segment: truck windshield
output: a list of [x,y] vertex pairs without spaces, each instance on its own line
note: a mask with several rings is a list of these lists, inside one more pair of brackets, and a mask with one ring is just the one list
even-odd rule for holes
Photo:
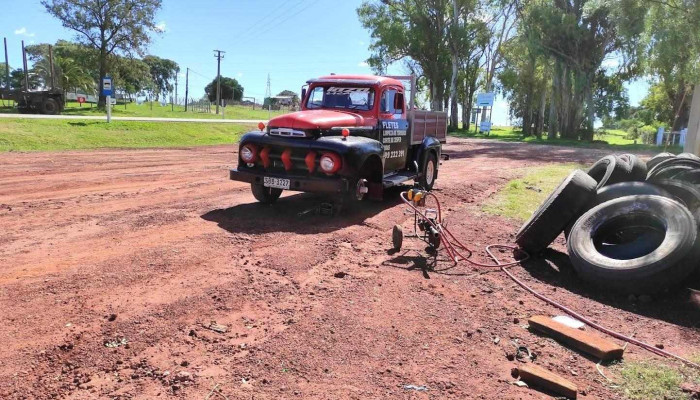
[[373,110],[375,93],[373,88],[367,87],[323,86],[316,86],[311,92],[308,98],[306,105],[308,109],[328,108],[341,109],[364,110]]

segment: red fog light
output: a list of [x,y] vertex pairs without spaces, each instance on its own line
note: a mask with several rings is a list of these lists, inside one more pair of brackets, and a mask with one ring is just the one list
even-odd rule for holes
[[281,155],[281,159],[286,170],[288,171],[292,169],[293,164],[291,158],[291,149],[288,148],[283,151]]
[[341,168],[342,162],[340,156],[334,153],[327,152],[323,154],[320,159],[320,167],[323,172],[329,175],[336,173]]
[[270,164],[270,160],[269,156],[270,148],[268,147],[264,147],[260,152],[260,157],[262,161],[264,168],[268,168]]
[[313,173],[315,169],[315,165],[316,153],[317,152],[311,151],[309,152],[308,152],[305,158],[305,163],[309,172],[309,173]]
[[257,147],[252,144],[247,144],[242,146],[240,150],[240,156],[242,160],[246,163],[254,163],[257,161],[258,155]]

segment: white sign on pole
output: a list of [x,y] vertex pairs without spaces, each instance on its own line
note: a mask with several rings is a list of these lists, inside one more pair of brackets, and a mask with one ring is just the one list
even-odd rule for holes
[[477,100],[476,105],[480,107],[492,107],[494,103],[495,98],[495,94],[494,92],[490,92],[488,93],[481,93],[477,95]]
[[662,126],[658,128],[656,140],[656,144],[657,146],[661,146],[663,143],[663,137],[665,132],[665,128]]

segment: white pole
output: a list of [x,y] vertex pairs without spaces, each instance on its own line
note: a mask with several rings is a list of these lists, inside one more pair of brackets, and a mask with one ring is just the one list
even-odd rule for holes
[[110,123],[111,121],[111,96],[109,95],[106,96],[107,110],[107,122]]

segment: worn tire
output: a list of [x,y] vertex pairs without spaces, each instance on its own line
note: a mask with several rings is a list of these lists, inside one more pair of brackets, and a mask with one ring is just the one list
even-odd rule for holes
[[630,168],[630,181],[645,181],[648,172],[646,163],[640,158],[633,154],[624,154],[618,157],[626,162]]
[[587,174],[597,181],[596,190],[607,185],[631,180],[631,173],[632,169],[630,165],[622,159],[615,156],[611,155],[602,158],[592,165],[587,172]]
[[433,188],[435,181],[437,177],[437,167],[438,169],[437,159],[434,153],[431,151],[426,155],[425,160],[422,167],[422,174],[418,180],[418,184],[424,189],[429,191]]
[[680,180],[672,179],[665,180],[659,180],[654,183],[671,194],[669,197],[676,198],[679,200],[693,213],[700,208],[700,190],[694,185]]
[[671,153],[665,152],[656,155],[647,161],[646,164],[649,171],[659,163],[666,160],[670,159],[675,158],[675,155]]
[[690,158],[680,158],[676,157],[674,158],[667,159],[656,164],[653,168],[649,169],[647,180],[651,180],[651,181],[663,179],[668,179],[677,174],[686,170],[695,169],[700,169],[700,161]]
[[[619,198],[634,195],[655,195],[669,197],[673,197],[669,192],[660,187],[650,183],[642,182],[622,182],[598,189],[594,198],[590,203],[586,205],[584,212],[589,210],[594,207],[605,202]],[[574,224],[577,221],[572,221],[564,228],[564,232],[567,242]]]
[[575,219],[581,214],[585,206],[594,198],[597,182],[582,170],[575,170],[556,188],[521,228],[516,235],[516,243],[524,250],[532,254],[537,254],[549,246],[571,221]]
[[691,184],[696,185],[700,185],[700,169],[691,169],[689,170],[685,170],[674,175],[671,179],[678,180]]
[[392,241],[393,249],[397,251],[401,249],[403,241],[404,236],[402,226],[397,224],[393,227],[392,234]]
[[[567,245],[569,255],[574,269],[581,278],[601,288],[636,294],[657,292],[679,283],[694,270],[695,265],[688,261],[695,256],[694,246],[697,239],[697,225],[689,210],[679,202],[666,197],[641,195],[624,197],[598,205],[581,216],[573,227]],[[606,247],[605,242],[610,238],[614,240],[625,235],[632,226],[637,229],[623,241]]]
[[694,159],[695,160],[700,161],[700,157],[692,153],[686,152],[678,155],[677,157],[680,158]]
[[251,183],[251,190],[255,198],[260,202],[264,204],[271,204],[277,201],[281,195],[283,191],[282,189],[270,188],[264,186],[259,184]]
[[604,187],[598,190],[594,200],[590,208],[594,207],[605,202],[617,199],[618,198],[635,195],[655,195],[669,197],[673,196],[669,192],[658,186],[650,183],[642,182],[623,182]]

